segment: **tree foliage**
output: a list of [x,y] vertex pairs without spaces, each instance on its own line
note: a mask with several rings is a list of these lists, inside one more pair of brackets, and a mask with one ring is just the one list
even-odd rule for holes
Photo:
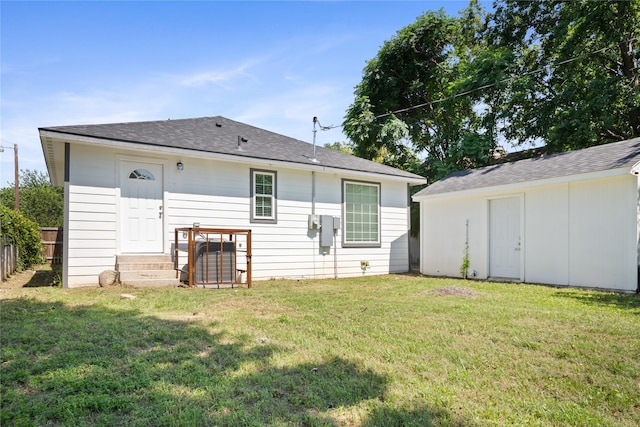
[[522,1],[506,0],[497,3],[494,13],[489,18],[483,35],[493,52],[501,52],[512,61],[511,74],[522,76],[497,89],[507,91],[501,114],[505,122],[504,133],[507,138],[519,143],[535,140],[543,141],[550,152],[581,148],[640,136],[640,51],[637,46],[640,41],[640,1],[579,1],[563,2],[543,0]]
[[383,44],[377,55],[366,64],[361,82],[355,88],[354,101],[346,112],[344,131],[354,143],[354,154],[398,166],[409,156],[420,158],[422,164],[418,172],[432,181],[452,171],[486,165],[490,162],[497,146],[510,144],[514,146],[545,145],[548,152],[564,151],[640,136],[640,24],[640,0],[620,1],[604,1],[498,0],[488,15],[474,0],[458,17],[447,16],[443,11],[428,11]]
[[42,254],[41,240],[38,225],[20,213],[4,206],[0,206],[0,235],[8,244],[17,246],[18,251],[17,267],[19,271],[30,267],[44,261]]
[[356,145],[355,154],[370,159],[379,157],[381,152],[398,163],[413,163],[408,158],[422,156],[425,160],[419,172],[428,178],[437,179],[451,170],[480,165],[493,148],[493,138],[486,135],[481,118],[474,108],[476,103],[472,97],[455,96],[465,82],[465,72],[468,68],[473,46],[469,41],[479,22],[477,10],[472,12],[465,18],[452,18],[441,10],[428,12],[419,17],[416,22],[402,29],[391,39],[385,42],[376,56],[365,67],[362,80],[355,90],[355,101],[348,109],[344,126],[345,132]]
[[[20,193],[20,212],[27,218],[36,223],[41,227],[60,227],[63,223],[63,214],[64,210],[63,199],[63,189],[52,187],[46,174],[33,170],[20,170],[20,185],[19,189]],[[13,182],[10,187],[0,189],[0,204],[11,209],[15,209],[15,200]]]

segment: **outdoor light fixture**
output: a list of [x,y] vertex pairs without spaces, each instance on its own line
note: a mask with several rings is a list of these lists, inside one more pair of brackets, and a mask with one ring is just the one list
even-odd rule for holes
[[178,172],[179,171],[182,171],[184,168],[184,166],[182,162],[180,161],[176,164]]

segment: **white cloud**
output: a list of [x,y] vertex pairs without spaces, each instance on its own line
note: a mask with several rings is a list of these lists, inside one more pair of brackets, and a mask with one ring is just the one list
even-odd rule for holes
[[250,72],[250,70],[264,62],[265,58],[248,58],[238,65],[196,73],[177,78],[180,85],[190,87],[198,87],[210,84],[223,85],[242,79],[254,79],[254,77]]
[[[19,168],[46,171],[42,150],[38,134],[38,127],[151,120],[163,118],[174,94],[158,82],[153,84],[144,83],[137,87],[124,87],[117,90],[96,89],[84,92],[64,91],[49,93],[32,93],[22,99],[3,99],[2,114],[2,123],[0,137],[2,146],[19,145]],[[7,149],[0,157],[0,188],[13,179],[13,157]]]
[[[90,88],[76,88],[71,85],[52,91],[35,91],[23,96],[4,96],[2,110],[2,145],[8,145],[7,140],[20,144],[20,164],[23,169],[46,170],[37,131],[38,127],[87,124],[125,122],[220,115],[309,142],[312,141],[313,117],[317,116],[324,126],[340,124],[347,106],[351,101],[351,87],[346,87],[336,77],[320,76],[305,67],[310,64],[298,61],[291,63],[273,52],[260,57],[246,58],[230,68],[180,74],[172,73],[158,73],[142,77],[137,80]],[[317,141],[320,145],[345,139],[340,128],[326,132],[318,132]],[[13,167],[12,159],[5,152],[0,158],[2,162],[2,187]],[[300,64],[306,65],[303,70],[298,69]]]
[[[313,116],[317,117],[323,126],[333,126],[341,124],[346,108],[351,101],[339,87],[326,83],[318,83],[305,86],[297,86],[273,96],[268,96],[253,100],[233,110],[233,119],[299,139],[308,142],[312,142]],[[317,140],[323,144],[345,139],[341,132],[341,127],[322,135],[317,133]]]

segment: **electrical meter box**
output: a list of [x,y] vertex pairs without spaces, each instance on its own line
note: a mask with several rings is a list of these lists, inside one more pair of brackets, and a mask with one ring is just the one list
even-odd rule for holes
[[320,215],[320,247],[329,247],[333,246],[334,234],[334,217],[329,215]]

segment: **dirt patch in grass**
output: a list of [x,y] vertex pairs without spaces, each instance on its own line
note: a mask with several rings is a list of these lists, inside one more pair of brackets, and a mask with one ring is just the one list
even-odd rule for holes
[[35,266],[27,270],[15,273],[4,281],[0,283],[0,289],[11,289],[27,287],[38,287],[57,286],[58,284],[61,266],[57,265],[44,264],[42,265]]
[[476,298],[481,296],[481,294],[475,290],[470,288],[459,286],[447,286],[445,287],[437,288],[429,290],[422,291],[421,294],[432,294],[444,296],[457,296],[467,298]]

